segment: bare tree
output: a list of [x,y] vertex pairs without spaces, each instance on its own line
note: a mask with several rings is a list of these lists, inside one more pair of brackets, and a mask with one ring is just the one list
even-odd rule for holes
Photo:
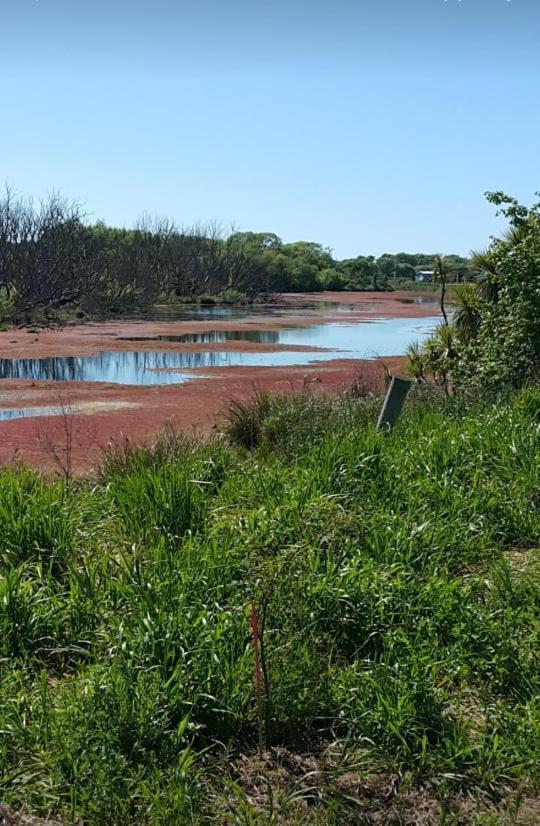
[[168,218],[143,215],[132,229],[113,229],[99,223],[89,226],[81,206],[54,193],[39,203],[17,197],[7,187],[4,197],[0,197],[0,303],[8,304],[22,320],[28,321],[33,313],[78,306],[89,311],[116,312],[127,306],[146,306],[169,294],[197,296],[206,293],[217,295],[233,290],[248,295],[267,295],[275,291],[280,282],[280,267],[272,254],[276,237],[254,243],[253,233],[242,233],[216,222],[180,229]]
[[271,260],[265,248],[255,249],[246,234],[237,232],[234,226],[226,227],[216,222],[211,222],[205,225],[200,224],[175,234],[171,240],[170,252],[171,256],[171,282],[177,294],[199,295],[205,293],[216,295],[226,290],[234,290],[247,294],[267,294],[275,290],[277,283],[276,273],[271,264]]
[[93,288],[99,278],[100,271],[98,243],[95,235],[84,223],[84,214],[79,203],[71,203],[54,193],[37,205],[16,197],[7,189],[4,197],[0,202],[0,285],[13,296],[13,302],[17,313],[28,316],[37,309],[58,309],[75,304]]

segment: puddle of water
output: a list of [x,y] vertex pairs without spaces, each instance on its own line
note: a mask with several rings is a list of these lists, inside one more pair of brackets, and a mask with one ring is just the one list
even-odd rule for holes
[[26,408],[22,408],[0,409],[0,421],[4,421],[21,418],[45,416],[54,416],[61,415],[63,411],[59,408],[51,407],[39,407],[33,408],[30,407]]
[[422,305],[429,305],[438,306],[438,300],[432,296],[411,296],[413,297],[401,298],[397,298],[397,302],[405,304]]
[[0,409],[0,421],[6,421],[14,419],[45,416],[70,416],[80,414],[90,414],[137,407],[137,403],[115,400],[111,401],[97,401],[80,403],[74,406],[52,406],[9,408]]
[[[38,359],[0,359],[0,378],[30,379],[35,380],[101,382],[142,386],[176,384],[185,382],[196,377],[188,371],[199,368],[232,367],[236,366],[261,367],[305,365],[337,358],[358,359],[402,354],[411,340],[421,340],[429,334],[439,319],[433,318],[415,318],[383,319],[369,323],[337,324],[322,324],[270,332],[278,338],[270,343],[328,348],[319,352],[278,351],[272,352],[199,351],[127,352],[107,351],[84,357],[53,357]],[[210,334],[216,342],[234,340],[234,332],[214,331],[210,333],[193,334],[194,343],[206,343]],[[249,331],[256,336],[252,339],[263,342],[268,331]]]
[[371,319],[353,323],[332,323],[316,325],[298,326],[282,330],[218,331],[208,331],[179,335],[119,337],[119,340],[142,342],[162,341],[174,343],[197,344],[220,344],[235,341],[248,341],[261,344],[272,344],[284,346],[305,346],[347,351],[344,357],[354,358],[367,357],[378,355],[396,355],[402,353],[415,334],[422,338],[439,320],[434,318],[426,319]]

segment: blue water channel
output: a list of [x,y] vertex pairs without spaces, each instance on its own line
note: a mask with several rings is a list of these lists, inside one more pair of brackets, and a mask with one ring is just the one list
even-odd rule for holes
[[[202,368],[231,367],[283,367],[297,365],[309,365],[338,358],[361,359],[403,354],[411,341],[424,339],[438,322],[436,317],[420,318],[400,318],[340,323],[317,324],[280,330],[209,331],[175,336],[145,337],[117,337],[121,340],[140,341],[151,346],[152,341],[166,341],[180,345],[203,344],[225,345],[229,342],[246,341],[264,344],[326,348],[317,352],[281,351],[263,351],[205,350],[196,352],[187,350],[147,351],[105,351],[89,356],[74,357],[69,356],[23,359],[0,359],[0,378],[110,383],[141,386],[179,384],[194,378],[193,370]],[[0,419],[8,417],[1,414],[14,414],[8,410],[0,412]]]

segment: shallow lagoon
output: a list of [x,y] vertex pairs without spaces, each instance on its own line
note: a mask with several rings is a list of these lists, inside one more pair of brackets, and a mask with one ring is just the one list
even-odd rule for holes
[[209,331],[181,336],[140,337],[140,342],[167,341],[180,344],[224,344],[236,341],[251,341],[260,344],[325,348],[319,351],[280,350],[276,351],[199,350],[135,351],[104,351],[91,356],[64,356],[24,359],[0,359],[0,378],[58,381],[99,382],[141,386],[185,383],[196,376],[189,371],[222,367],[264,367],[306,365],[338,358],[361,359],[403,354],[411,341],[425,339],[437,322],[437,317],[381,319],[351,323],[319,324],[280,330],[224,331]]

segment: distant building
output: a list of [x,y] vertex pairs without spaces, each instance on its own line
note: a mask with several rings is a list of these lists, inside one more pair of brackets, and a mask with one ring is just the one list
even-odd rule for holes
[[415,277],[415,281],[419,283],[430,283],[434,281],[434,275],[435,275],[434,271],[418,271]]

